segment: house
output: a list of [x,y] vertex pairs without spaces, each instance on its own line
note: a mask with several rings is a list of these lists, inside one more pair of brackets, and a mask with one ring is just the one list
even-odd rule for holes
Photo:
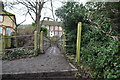
[[2,1],[0,1],[0,34],[8,36],[10,36],[13,31],[14,33],[15,24],[16,18],[15,20],[15,15],[4,10],[4,6]]
[[62,22],[61,22],[54,21],[44,20],[42,24],[42,26],[46,27],[48,30],[48,36],[51,37],[56,36],[61,37],[63,33],[63,30],[61,26],[62,24]]

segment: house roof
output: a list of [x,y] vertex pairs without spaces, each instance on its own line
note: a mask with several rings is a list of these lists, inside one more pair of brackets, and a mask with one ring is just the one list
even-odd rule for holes
[[15,16],[15,15],[4,10],[0,10],[0,15],[6,15],[11,16]]
[[62,22],[50,21],[46,20],[44,21],[43,21],[42,25],[46,25],[53,26],[61,26],[62,24]]
[[5,15],[10,16],[8,15],[13,16],[15,15],[4,10],[4,6],[3,1],[0,0],[0,15]]

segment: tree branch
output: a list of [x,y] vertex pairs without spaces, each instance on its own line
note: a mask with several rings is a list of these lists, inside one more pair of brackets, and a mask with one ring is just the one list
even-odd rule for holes
[[52,10],[51,8],[53,18],[55,22],[54,10],[53,9],[53,4],[52,0],[51,1],[51,6]]
[[33,20],[35,23],[35,20],[32,15],[29,11],[28,9],[28,12],[30,16]]

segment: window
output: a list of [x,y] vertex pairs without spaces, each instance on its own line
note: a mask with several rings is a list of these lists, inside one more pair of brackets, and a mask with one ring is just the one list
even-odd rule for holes
[[58,26],[55,26],[55,30],[58,30]]
[[0,15],[0,22],[4,21],[3,20],[3,16]]
[[6,28],[6,35],[9,36],[11,35],[10,29],[11,30],[10,28]]
[[50,26],[50,30],[52,31],[53,30],[53,26]]
[[59,30],[62,30],[62,27],[59,27]]
[[55,35],[58,35],[58,32],[55,32]]
[[2,34],[2,27],[0,27],[0,34]]

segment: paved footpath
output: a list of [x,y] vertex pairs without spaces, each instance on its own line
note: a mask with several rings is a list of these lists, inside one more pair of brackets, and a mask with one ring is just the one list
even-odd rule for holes
[[16,60],[10,61],[3,61],[2,66],[2,70],[3,74],[23,74],[32,73],[36,73],[51,72],[60,72],[71,71],[75,71],[76,69],[72,66],[68,62],[65,58],[63,54],[61,54],[59,49],[55,46],[50,47],[48,50],[47,50],[45,54],[40,54],[39,56],[30,58]]

